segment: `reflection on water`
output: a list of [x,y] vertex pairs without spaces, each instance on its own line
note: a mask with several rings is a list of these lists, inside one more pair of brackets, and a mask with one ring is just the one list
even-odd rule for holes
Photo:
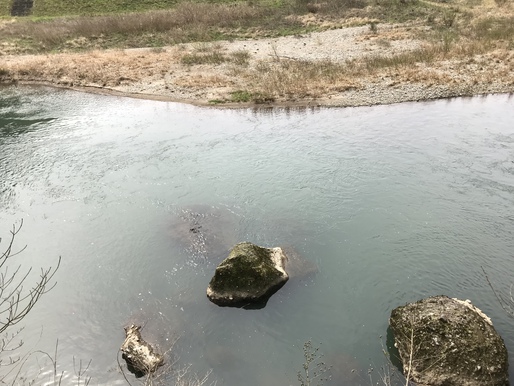
[[[510,321],[501,309],[482,274],[481,265],[489,272],[499,290],[508,291],[514,246],[514,117],[513,100],[506,95],[364,108],[285,110],[216,110],[168,103],[92,95],[52,89],[7,87],[0,91],[0,216],[3,236],[17,220],[24,218],[24,228],[16,243],[29,246],[18,262],[37,267],[54,264],[58,256],[63,258],[56,289],[46,295],[25,321],[24,340],[51,351],[59,338],[60,371],[73,369],[73,358],[93,359],[90,371],[95,384],[125,384],[115,357],[124,337],[123,327],[129,323],[145,324],[143,336],[164,351],[177,339],[172,352],[201,375],[211,370],[219,385],[295,385],[304,360],[301,348],[308,340],[323,353],[336,385],[370,385],[369,368],[375,383],[385,362],[380,335],[385,343],[389,313],[395,306],[439,293],[471,300],[490,315],[511,351],[514,347]],[[232,244],[248,240],[264,246],[289,246],[315,269],[301,280],[291,280],[260,310],[220,308],[208,301],[205,291],[215,267]],[[36,364],[27,366],[28,376],[39,370]]]

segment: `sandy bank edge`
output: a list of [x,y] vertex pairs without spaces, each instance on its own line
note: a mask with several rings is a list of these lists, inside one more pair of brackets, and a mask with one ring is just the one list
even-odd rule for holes
[[[70,86],[40,81],[18,81],[0,84],[4,86],[39,86],[108,96],[123,97],[146,100],[187,104],[192,106],[225,109],[249,109],[294,108],[336,108],[387,105],[410,102],[422,102],[463,97],[485,97],[489,95],[504,94],[514,98],[514,85],[491,85],[487,86],[479,85],[471,89],[466,84],[459,87],[435,87],[429,90],[421,85],[406,84],[400,85],[394,89],[377,84],[370,90],[358,90],[332,97],[312,99],[304,99],[292,101],[280,101],[264,103],[257,103],[253,102],[243,103],[228,102],[224,103],[213,103],[207,100],[182,98],[176,98],[165,95],[144,93],[138,93],[113,89],[108,87],[90,86]],[[376,95],[369,97],[370,92]]]

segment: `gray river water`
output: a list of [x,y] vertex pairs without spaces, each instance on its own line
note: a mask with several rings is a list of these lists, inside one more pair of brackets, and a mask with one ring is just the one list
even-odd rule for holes
[[[297,372],[303,368],[303,344],[310,340],[332,367],[332,384],[354,386],[376,384],[386,360],[381,350],[386,344],[388,317],[394,307],[432,295],[444,294],[471,301],[490,316],[514,358],[514,323],[500,307],[481,270],[483,266],[499,292],[508,293],[514,270],[514,98],[504,95],[361,108],[325,109],[223,110],[41,88],[0,88],[0,233],[5,239],[14,223],[24,222],[15,246],[28,248],[16,258],[23,267],[49,267],[62,257],[56,287],[42,298],[23,323],[24,349],[53,352],[58,340],[58,371],[65,371],[64,381],[74,385],[73,360],[92,361],[88,372],[94,385],[126,384],[117,364],[117,351],[124,338],[123,327],[131,323],[145,324],[143,335],[163,352],[176,340],[172,352],[178,366],[191,364],[190,373],[204,374],[212,369],[210,379],[226,386],[265,386],[298,385]],[[266,246],[288,245],[318,267],[318,273],[302,280],[291,280],[259,311],[217,307],[206,299],[205,290],[225,247],[239,241],[250,241]],[[206,219],[206,229],[217,241],[203,250],[191,248],[181,220],[189,212]],[[22,371],[29,378],[40,372],[41,382],[51,379],[51,363],[33,355]]]

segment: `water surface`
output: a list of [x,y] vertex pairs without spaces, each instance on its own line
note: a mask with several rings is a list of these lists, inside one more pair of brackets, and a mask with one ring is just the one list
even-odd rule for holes
[[[44,297],[23,323],[26,346],[52,352],[58,339],[59,367],[72,384],[74,359],[93,360],[89,372],[95,385],[125,384],[117,363],[117,351],[124,338],[123,326],[132,323],[146,324],[143,335],[165,351],[178,336],[173,352],[181,365],[192,363],[191,371],[202,374],[212,369],[211,379],[228,386],[296,385],[303,361],[302,346],[309,339],[323,353],[326,364],[334,366],[334,385],[370,385],[369,368],[376,384],[381,366],[387,363],[382,353],[390,311],[395,307],[428,296],[442,294],[471,300],[491,317],[511,352],[514,348],[512,321],[498,304],[482,273],[482,265],[499,291],[508,292],[514,265],[514,98],[504,95],[371,107],[332,109],[223,110],[42,88],[10,87],[0,90],[0,232],[5,238],[12,224],[25,221],[16,244],[28,247],[18,258],[23,267],[47,267],[63,256],[56,287]],[[288,245],[319,266],[318,274],[303,280],[291,280],[260,310],[220,308],[209,302],[204,293],[219,258],[189,247],[177,233],[177,221],[187,210],[216,215],[208,230],[216,235],[219,249],[236,241],[251,241],[265,246]],[[37,364],[26,364],[27,377],[38,371]],[[49,366],[42,364],[44,380]]]

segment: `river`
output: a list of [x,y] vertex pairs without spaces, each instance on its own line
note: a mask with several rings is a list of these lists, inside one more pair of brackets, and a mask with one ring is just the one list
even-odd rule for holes
[[[332,371],[332,384],[354,386],[376,384],[388,363],[381,350],[386,343],[388,316],[394,307],[429,296],[443,294],[470,300],[490,316],[512,355],[514,347],[513,320],[502,309],[483,275],[482,266],[497,290],[508,295],[514,269],[514,97],[502,95],[359,108],[226,110],[36,87],[5,87],[0,90],[0,230],[2,251],[13,224],[24,223],[14,246],[28,248],[15,258],[23,269],[53,266],[62,257],[55,288],[45,295],[22,323],[23,352],[41,350],[53,355],[58,341],[58,371],[66,384],[75,384],[79,361],[91,363],[88,372],[94,385],[127,384],[118,367],[118,350],[124,338],[123,326],[133,323],[144,324],[143,336],[163,351],[170,349],[168,361],[175,360],[174,368],[190,364],[189,373],[210,374],[210,380],[224,386],[298,385],[297,372],[302,370],[304,342],[311,341]],[[206,217],[219,249],[239,241],[251,241],[264,246],[288,245],[318,267],[318,274],[288,282],[259,310],[221,308],[209,302],[204,292],[220,258],[191,248],[180,224],[187,212]],[[33,354],[23,368],[22,375],[49,383],[54,369],[44,356]]]

